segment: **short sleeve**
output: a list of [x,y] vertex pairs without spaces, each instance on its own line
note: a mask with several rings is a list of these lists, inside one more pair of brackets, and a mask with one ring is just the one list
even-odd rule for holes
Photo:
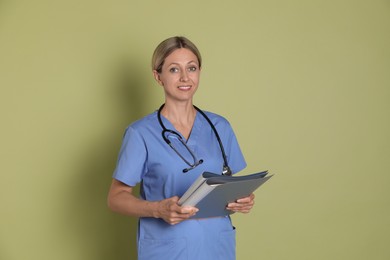
[[147,153],[144,140],[138,131],[134,129],[130,126],[126,130],[124,135],[115,170],[113,174],[113,178],[130,186],[134,186],[141,181],[142,177],[146,170],[145,169]]

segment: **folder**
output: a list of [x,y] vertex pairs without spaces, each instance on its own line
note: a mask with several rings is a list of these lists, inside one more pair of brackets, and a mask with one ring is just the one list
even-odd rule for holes
[[241,198],[248,196],[263,184],[270,179],[273,175],[267,176],[268,171],[264,171],[256,173],[242,176],[228,176],[207,172],[205,172],[201,175],[198,178],[183,195],[177,203],[181,206],[193,206],[198,208],[200,210],[191,218],[203,218],[229,215],[235,213],[226,209],[227,204]]

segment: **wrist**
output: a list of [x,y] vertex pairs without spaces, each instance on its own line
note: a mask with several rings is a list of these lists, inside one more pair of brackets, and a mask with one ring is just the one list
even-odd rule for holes
[[160,202],[158,201],[154,201],[156,202],[150,202],[151,210],[151,216],[154,218],[160,218],[161,214],[160,213]]

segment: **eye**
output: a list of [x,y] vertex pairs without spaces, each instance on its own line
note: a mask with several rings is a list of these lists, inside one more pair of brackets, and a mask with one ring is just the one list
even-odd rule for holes
[[180,70],[178,68],[174,67],[173,67],[169,69],[169,72],[174,73],[178,72]]
[[188,68],[188,71],[193,72],[194,72],[198,69],[197,68],[196,66],[192,66]]

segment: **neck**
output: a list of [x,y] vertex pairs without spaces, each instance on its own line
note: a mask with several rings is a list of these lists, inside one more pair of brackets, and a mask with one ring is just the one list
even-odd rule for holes
[[161,112],[162,115],[169,120],[176,130],[182,134],[184,138],[188,140],[189,136],[190,136],[195,119],[196,115],[196,110],[193,106],[192,103],[189,103],[185,105],[174,105],[165,104]]
[[165,117],[172,123],[175,125],[177,124],[186,126],[190,125],[192,126],[194,119],[196,115],[196,111],[192,103],[188,102],[189,103],[181,104],[174,104],[166,103],[163,108],[161,112],[161,114]]

